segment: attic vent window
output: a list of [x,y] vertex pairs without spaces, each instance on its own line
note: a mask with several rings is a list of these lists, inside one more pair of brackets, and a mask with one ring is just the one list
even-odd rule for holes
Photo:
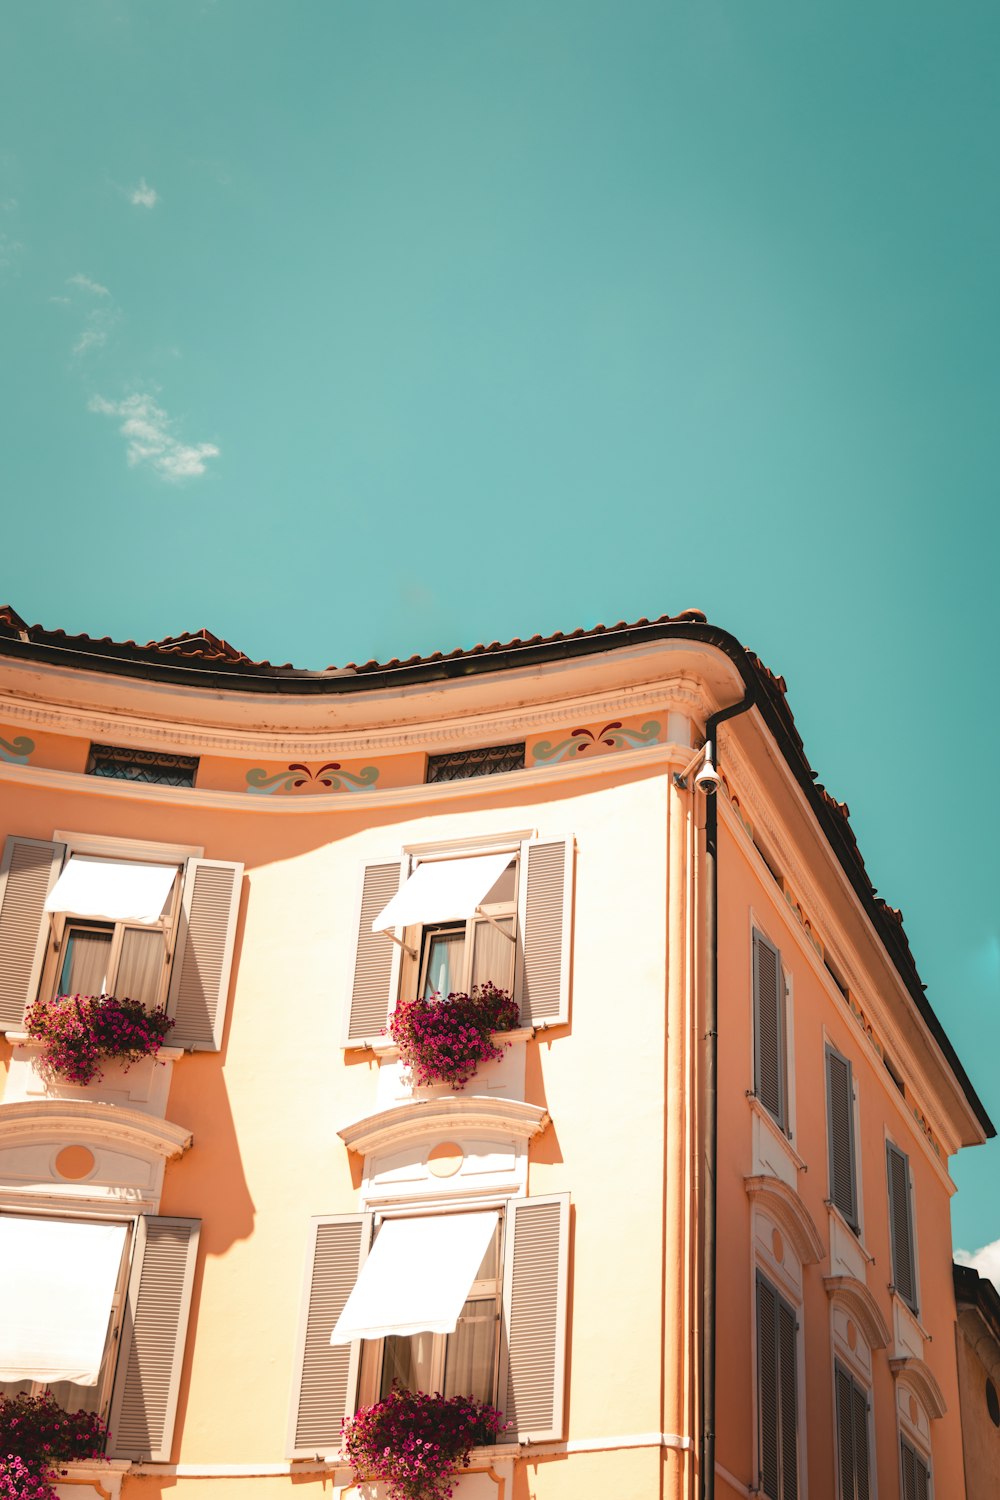
[[178,787],[193,787],[199,763],[198,758],[193,756],[104,745],[92,743],[86,769],[88,775]]
[[520,742],[428,756],[426,783],[445,782],[496,774],[523,769],[525,760],[525,742]]

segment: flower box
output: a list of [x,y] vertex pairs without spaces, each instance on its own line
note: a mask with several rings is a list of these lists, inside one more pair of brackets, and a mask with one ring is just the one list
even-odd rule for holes
[[43,1063],[44,1044],[33,1040],[25,1033],[7,1032],[7,1039],[13,1046],[4,1098],[7,1104],[43,1099],[60,1100],[89,1100],[131,1109],[161,1119],[165,1118],[173,1063],[183,1055],[183,1049],[163,1046],[156,1053],[129,1066],[117,1060],[105,1060],[101,1080],[85,1085],[74,1084],[50,1073]]

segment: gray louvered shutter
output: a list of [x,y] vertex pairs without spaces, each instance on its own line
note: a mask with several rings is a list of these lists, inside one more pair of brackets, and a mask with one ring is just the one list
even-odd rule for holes
[[795,1311],[779,1296],[777,1300],[777,1337],[779,1368],[779,1399],[781,1478],[781,1500],[798,1500],[797,1449],[797,1323]]
[[232,960],[243,873],[243,864],[192,857],[186,862],[167,1007],[176,1024],[167,1037],[167,1044],[192,1050],[220,1050],[226,1016]]
[[855,1147],[852,1069],[849,1061],[829,1045],[826,1050],[828,1135],[830,1198],[856,1232],[859,1228]]
[[917,1308],[910,1179],[908,1157],[889,1141],[886,1146],[891,1255],[893,1283],[898,1294],[915,1313]]
[[919,1455],[915,1455],[916,1500],[929,1500],[930,1482],[930,1471]]
[[504,1414],[511,1426],[509,1440],[518,1442],[559,1440],[564,1432],[565,1352],[569,1216],[569,1194],[546,1197],[519,1199],[509,1204],[504,1247],[504,1281],[500,1392],[506,1392]]
[[930,1490],[930,1470],[919,1453],[905,1438],[901,1438],[902,1486],[902,1500],[929,1500]]
[[786,1132],[788,1127],[786,1092],[786,1059],[784,982],[778,950],[759,932],[753,931],[753,974],[755,1042],[755,1092],[761,1103]]
[[520,1005],[522,1025],[559,1025],[569,1020],[569,985],[574,839],[569,839],[526,841],[521,845],[518,910],[518,948],[515,978],[515,998]]
[[841,1365],[835,1364],[835,1386],[837,1433],[837,1443],[839,1458],[840,1482],[839,1495],[841,1500],[856,1500],[856,1470],[854,1437],[853,1382]]
[[354,956],[350,998],[346,1009],[345,1046],[360,1046],[377,1039],[386,1027],[390,1006],[395,1003],[399,979],[401,949],[385,932],[372,933],[372,924],[399,889],[402,876],[401,862],[397,860],[366,865],[362,874],[360,895],[354,932]]
[[868,1401],[866,1391],[856,1382],[852,1382],[853,1436],[856,1494],[856,1500],[870,1500],[870,1468],[868,1426]]
[[0,872],[0,1030],[18,1030],[22,1027],[26,1006],[35,1000],[47,945],[49,923],[44,912],[44,903],[59,874],[66,852],[66,844],[9,836],[6,840]]
[[111,1437],[108,1448],[109,1457],[170,1463],[172,1442],[201,1221],[144,1216],[137,1221],[137,1240],[128,1287],[109,1422]]
[[328,1454],[339,1451],[343,1419],[353,1414],[362,1342],[333,1346],[329,1339],[366,1258],[371,1240],[372,1215],[356,1214],[321,1218],[312,1220],[298,1335],[296,1345],[287,1450],[291,1458]]
[[768,1500],[781,1500],[778,1381],[778,1353],[776,1333],[777,1292],[759,1272],[756,1285],[757,1299],[757,1368],[759,1489]]

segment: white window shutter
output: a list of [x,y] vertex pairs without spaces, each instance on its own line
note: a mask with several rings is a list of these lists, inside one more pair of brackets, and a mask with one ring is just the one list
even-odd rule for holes
[[908,1156],[888,1141],[886,1146],[892,1276],[896,1291],[913,1311],[917,1310],[916,1282],[910,1178]]
[[518,908],[518,947],[515,977],[515,998],[520,1006],[522,1026],[561,1025],[569,1020],[569,982],[571,947],[574,839],[565,838],[553,840],[528,840],[521,844]]
[[12,836],[6,839],[0,871],[0,1030],[20,1030],[26,1008],[36,997],[51,924],[44,911],[44,903],[60,872],[66,851],[65,844]]
[[353,1415],[362,1341],[333,1346],[329,1339],[367,1256],[371,1241],[372,1217],[369,1213],[316,1218],[311,1221],[309,1247],[295,1354],[287,1452],[292,1459],[327,1454],[340,1450],[342,1420]]
[[111,1435],[109,1457],[169,1463],[199,1240],[200,1221],[142,1215],[137,1223],[137,1239],[127,1292],[109,1421]]
[[785,1132],[788,1126],[786,1084],[784,980],[778,950],[758,931],[753,932],[753,978],[755,1057],[755,1092],[760,1102]]
[[826,1050],[829,1177],[830,1198],[856,1232],[859,1227],[854,1125],[853,1082],[851,1062],[829,1045]]
[[404,867],[398,860],[367,864],[362,872],[353,933],[354,955],[351,971],[351,988],[345,1013],[344,1046],[360,1047],[378,1038],[386,1027],[390,1009],[395,1003],[399,981],[401,948],[386,932],[372,933],[372,924],[398,890],[404,875]]
[[226,1016],[232,960],[244,864],[191,857],[186,861],[177,934],[173,952],[167,1008],[175,1023],[166,1040],[167,1044],[192,1050],[217,1051],[221,1048]]
[[504,1441],[556,1441],[564,1436],[564,1415],[569,1219],[569,1194],[513,1200],[508,1206],[504,1258],[502,1342],[498,1405],[502,1405],[507,1422],[512,1424]]

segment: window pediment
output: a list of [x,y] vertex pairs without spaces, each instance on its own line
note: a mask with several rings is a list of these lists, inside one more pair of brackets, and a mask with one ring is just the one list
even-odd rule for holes
[[890,1358],[889,1365],[896,1380],[910,1387],[933,1421],[946,1415],[947,1407],[941,1389],[932,1371],[924,1360],[914,1357]]
[[429,1137],[445,1137],[450,1132],[471,1133],[486,1139],[529,1140],[541,1133],[551,1120],[545,1107],[497,1097],[456,1097],[448,1096],[391,1108],[365,1117],[340,1129],[338,1133],[348,1149],[363,1155],[392,1148],[397,1149]]
[[823,1279],[830,1300],[841,1302],[859,1326],[864,1337],[871,1348],[885,1348],[889,1344],[890,1330],[873,1296],[864,1283],[851,1276],[831,1276]]
[[787,1234],[801,1263],[805,1265],[818,1262],[824,1256],[824,1244],[815,1223],[798,1194],[778,1177],[760,1175],[745,1178],[745,1186],[752,1203],[757,1203],[773,1217]]

